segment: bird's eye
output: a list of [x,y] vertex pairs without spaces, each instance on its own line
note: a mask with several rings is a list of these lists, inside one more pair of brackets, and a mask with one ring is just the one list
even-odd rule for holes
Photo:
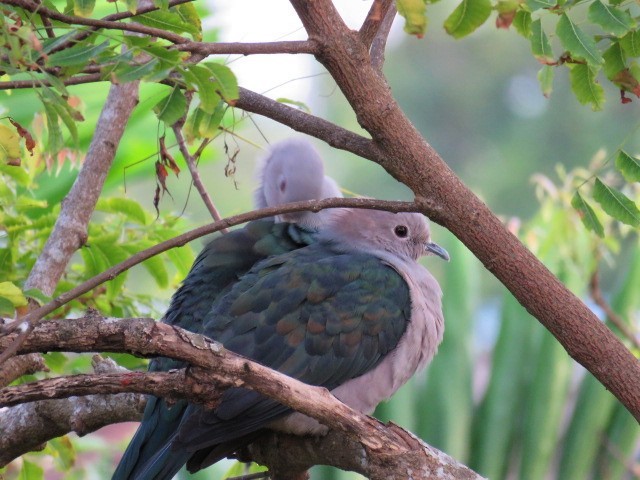
[[394,232],[396,236],[400,238],[404,238],[407,237],[408,233],[408,228],[404,225],[398,225],[394,228]]
[[282,178],[279,184],[279,189],[283,194],[286,188],[286,180]]

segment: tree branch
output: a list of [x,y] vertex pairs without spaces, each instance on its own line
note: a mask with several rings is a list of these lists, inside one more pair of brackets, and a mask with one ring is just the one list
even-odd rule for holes
[[48,295],[52,294],[73,253],[86,242],[88,224],[101,191],[129,117],[138,101],[138,81],[125,84],[112,86],[99,119],[87,156],[73,186],[63,202],[61,211],[53,230],[26,281],[25,288],[37,288]]
[[[135,23],[126,23],[117,21],[101,19],[94,19],[63,14],[40,5],[30,0],[2,0],[3,3],[21,8],[32,13],[44,15],[51,19],[56,20],[71,25],[81,25],[93,27],[93,31],[100,28],[133,32],[164,39],[176,44],[190,42],[187,38],[181,36],[161,29],[150,27]],[[123,19],[134,15],[120,14],[115,15],[124,15]],[[148,11],[157,10],[155,6]]]
[[227,43],[221,42],[214,43],[196,42],[188,42],[173,47],[177,50],[186,51],[203,55],[236,54],[244,55],[265,54],[310,54],[315,55],[317,52],[317,44],[312,40],[304,41],[287,41],[256,43],[251,43],[231,42]]
[[374,0],[362,26],[359,31],[360,37],[365,46],[371,47],[374,40],[379,33],[390,9],[393,10],[392,19],[395,14],[395,9],[394,0]]
[[0,366],[0,387],[4,387],[24,375],[33,374],[40,371],[49,371],[41,355],[35,354],[30,354],[28,355],[23,355],[12,358]]
[[[180,150],[186,162],[191,175],[193,184],[198,192],[214,221],[220,221],[221,217],[219,212],[215,206],[212,200],[203,184],[197,167],[196,160],[189,151],[182,133],[182,127],[184,123],[184,117],[183,120],[175,123],[172,128]],[[220,231],[224,233],[228,233],[228,229],[222,228]]]
[[[76,352],[105,351],[128,353],[140,356],[162,356],[177,359],[206,370],[212,377],[233,386],[253,389],[298,411],[317,419],[322,423],[360,444],[360,472],[366,474],[377,464],[386,469],[386,478],[406,478],[407,468],[416,472],[415,479],[428,479],[437,471],[445,470],[450,475],[439,478],[480,478],[465,467],[457,464],[447,456],[424,446],[419,440],[396,427],[388,427],[376,420],[351,409],[337,400],[324,388],[310,386],[228,351],[220,344],[199,335],[149,319],[113,319],[91,314],[84,318],[45,321],[37,325],[22,347],[20,353],[55,351],[72,351]],[[0,339],[0,347],[13,340],[11,336]],[[389,469],[390,463],[393,468],[402,471],[402,475]],[[449,464],[443,465],[443,459],[448,459]]]
[[391,28],[397,12],[395,4],[392,4],[387,12],[377,33],[373,40],[370,50],[371,63],[373,68],[379,73],[382,74],[385,58],[385,52],[386,44],[389,34]]
[[[331,198],[318,201],[309,201],[295,202],[257,210],[225,218],[221,220],[192,230],[137,253],[128,259],[114,266],[55,298],[50,302],[31,311],[25,316],[19,320],[0,328],[0,333],[12,333],[21,325],[27,324],[32,325],[53,311],[107,281],[111,280],[121,273],[149,258],[175,247],[182,246],[191,241],[214,232],[253,220],[269,217],[281,214],[302,211],[318,212],[327,208],[358,208],[384,210],[392,212],[415,212],[421,209],[420,205],[410,202],[387,201],[361,198]],[[0,359],[0,365],[6,358],[7,347],[6,343]]]
[[330,122],[241,87],[240,88],[240,97],[233,106],[249,112],[260,114],[289,127],[296,131],[308,134],[324,141],[331,146],[371,159],[375,158],[379,164],[382,160],[383,154],[371,140],[336,125]]
[[377,162],[397,180],[408,186],[423,203],[423,213],[448,229],[468,247],[484,265],[509,289],[522,305],[554,335],[572,357],[586,368],[623,403],[640,422],[640,362],[598,318],[548,270],[456,176],[437,153],[421,136],[396,103],[385,80],[369,63],[368,49],[359,36],[346,27],[330,0],[290,0],[309,36],[321,44],[320,53],[315,56],[328,70],[353,108],[360,125],[370,133],[381,154],[365,157]]
[[149,394],[170,399],[187,399],[192,403],[200,403],[212,408],[216,406],[218,397],[224,385],[220,383],[218,379],[210,376],[198,369],[179,369],[166,372],[132,372],[72,375],[42,380],[4,388],[0,390],[0,408],[14,406],[20,404],[44,400],[67,398],[74,396],[84,396],[94,394],[109,394],[130,393]]

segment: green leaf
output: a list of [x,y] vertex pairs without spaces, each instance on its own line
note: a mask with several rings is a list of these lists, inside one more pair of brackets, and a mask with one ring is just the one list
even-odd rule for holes
[[579,102],[583,104],[589,104],[594,111],[601,110],[605,101],[604,92],[602,87],[596,80],[597,71],[588,65],[582,64],[576,64],[569,67],[570,80],[572,89]]
[[541,9],[549,9],[553,8],[557,6],[557,0],[526,0],[526,4],[531,12]]
[[537,75],[538,80],[540,84],[541,90],[545,97],[549,98],[551,94],[553,89],[554,68],[548,65],[544,65],[539,71]]
[[44,479],[44,472],[42,468],[36,464],[27,460],[23,459],[22,466],[19,476],[19,480],[39,480]]
[[95,0],[74,0],[74,14],[81,17],[87,17],[91,16],[95,6]]
[[604,230],[593,209],[583,198],[578,191],[576,191],[571,201],[572,207],[577,210],[582,222],[587,229],[596,233],[599,237],[604,238]]
[[290,99],[288,98],[280,97],[276,99],[277,102],[292,105],[297,107],[301,110],[306,112],[307,113],[311,113],[311,110],[307,104],[303,102]]
[[48,142],[48,148],[51,153],[56,153],[60,151],[64,142],[62,138],[62,131],[60,128],[58,113],[51,103],[43,99],[44,110],[47,118],[47,131],[49,135]]
[[138,1],[136,0],[125,0],[125,2],[127,9],[130,13],[136,13]]
[[60,66],[82,66],[109,48],[109,41],[106,41],[97,45],[80,44],[54,53],[48,56],[47,62],[47,66],[51,67]]
[[68,436],[64,436],[52,439],[47,442],[47,446],[50,450],[58,465],[58,468],[63,471],[69,471],[74,465],[76,458],[76,453],[72,443]]
[[167,288],[169,284],[168,272],[167,271],[163,260],[159,256],[155,256],[145,260],[142,264],[152,276],[160,288]]
[[150,74],[157,68],[160,62],[157,58],[153,58],[145,63],[132,65],[123,63],[118,65],[118,66],[112,74],[113,81],[117,83],[125,83],[141,79]]
[[423,37],[425,33],[427,25],[426,8],[426,3],[422,0],[396,0],[396,7],[400,15],[405,19],[404,30],[407,33],[411,35],[415,35],[419,38]]
[[120,213],[125,215],[127,219],[142,225],[146,225],[146,215],[143,209],[138,202],[127,198],[121,198],[115,197],[106,199],[102,198],[97,201],[96,210],[111,213]]
[[550,43],[546,34],[542,28],[541,22],[539,19],[531,23],[531,35],[530,40],[532,53],[539,62],[543,64],[550,64],[555,63]]
[[0,282],[0,296],[10,301],[13,306],[16,307],[27,306],[27,300],[23,293],[16,285],[11,282]]
[[63,353],[59,352],[51,352],[44,355],[44,357],[46,364],[53,372],[58,373],[62,373],[64,370],[64,368],[68,361],[67,357]]
[[192,25],[197,29],[197,33],[193,35],[194,40],[198,41],[202,41],[202,29],[201,20],[196,8],[193,3],[185,3],[172,8],[171,10],[175,12],[182,20],[185,23]]
[[237,79],[234,73],[226,66],[216,63],[207,63],[203,65],[208,68],[216,82],[217,82],[216,89],[222,98],[226,101],[231,103],[235,100],[239,98],[239,92]]
[[603,60],[602,56],[597,48],[595,41],[592,37],[586,34],[570,20],[568,16],[564,12],[561,16],[556,28],[556,33],[560,41],[573,58],[577,58],[585,60],[591,66],[598,66],[602,64]]
[[195,40],[201,33],[196,26],[186,22],[172,9],[168,10],[158,10],[140,15],[135,17],[137,22],[150,27],[161,29],[180,34],[185,33],[189,33]]
[[196,86],[200,100],[200,107],[205,113],[212,114],[216,106],[219,102],[220,98],[216,91],[216,83],[211,81],[211,71],[205,67],[194,65],[187,70],[183,70],[183,74],[186,80],[191,84]]
[[599,203],[605,212],[614,218],[626,224],[636,227],[640,226],[640,211],[632,200],[618,190],[603,183],[600,179],[596,178],[593,193],[594,200]]
[[620,150],[616,158],[615,163],[617,169],[621,172],[625,179],[629,182],[640,182],[640,159],[631,156],[622,150]]
[[9,317],[13,316],[15,312],[15,308],[12,302],[4,297],[0,296],[0,315],[1,315]]
[[626,68],[626,61],[624,53],[619,42],[613,42],[610,47],[603,55],[604,63],[603,68],[605,75],[610,81]]
[[172,126],[174,124],[185,114],[187,106],[186,99],[184,95],[179,87],[175,87],[170,94],[165,97],[153,107],[154,112],[158,115],[158,118],[168,126]]
[[20,137],[15,129],[8,127],[4,125],[0,125],[0,163],[7,163],[8,160],[13,159],[21,159]]
[[468,35],[474,31],[487,20],[491,12],[492,8],[490,0],[463,0],[445,21],[444,26],[446,31],[455,38],[461,38]]
[[25,296],[35,300],[41,305],[45,304],[51,301],[52,299],[50,296],[46,295],[40,290],[35,288],[31,288],[23,292]]
[[640,30],[633,30],[620,39],[620,43],[626,54],[632,57],[640,57]]
[[527,11],[523,10],[518,10],[515,16],[513,21],[513,25],[517,32],[522,36],[528,39],[532,32],[532,20],[531,13]]
[[226,108],[226,104],[220,101],[211,115],[199,108],[196,108],[190,117],[185,127],[185,130],[189,138],[210,138],[215,136],[224,115]]
[[622,36],[635,26],[635,22],[628,13],[612,6],[603,4],[600,0],[595,0],[590,6],[588,10],[588,17],[590,21],[602,27],[604,31],[611,33],[617,36]]

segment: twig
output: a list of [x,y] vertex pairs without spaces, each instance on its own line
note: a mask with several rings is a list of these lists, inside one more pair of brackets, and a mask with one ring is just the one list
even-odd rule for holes
[[[51,87],[51,82],[47,80],[15,80],[11,81],[0,82],[0,90],[27,89],[47,87]],[[108,81],[107,79],[103,79],[101,73],[94,73],[92,74],[82,75],[65,79],[61,81],[65,86],[80,85],[80,84],[93,83],[101,81]]]
[[232,54],[246,55],[263,54],[315,54],[318,50],[318,46],[316,42],[312,40],[304,41],[282,41],[276,42],[254,43],[231,42],[227,43],[222,42],[216,43],[194,42],[188,42],[173,47],[177,50],[186,51],[203,55]]
[[607,317],[625,337],[633,344],[636,349],[640,349],[640,341],[624,320],[616,313],[605,299],[600,288],[599,275],[598,270],[595,270],[590,280],[589,286],[590,290],[590,294],[593,300],[605,313]]
[[[149,36],[161,38],[177,44],[189,42],[189,40],[177,34],[172,33],[165,30],[146,26],[135,23],[127,23],[109,20],[87,18],[62,14],[53,10],[47,8],[29,0],[3,0],[3,3],[21,8],[32,13],[43,14],[51,19],[72,25],[84,25],[97,29],[101,28],[126,31],[144,34]],[[153,10],[158,9],[155,6]]]
[[[30,312],[21,319],[0,328],[0,333],[9,334],[24,325],[31,325],[29,331],[36,322],[55,310],[103,283],[113,279],[118,275],[147,259],[173,248],[182,246],[191,241],[226,228],[258,219],[288,213],[303,211],[317,212],[329,208],[358,208],[383,210],[393,212],[419,212],[422,208],[419,204],[412,202],[387,201],[361,198],[331,198],[318,201],[310,201],[294,202],[235,215],[192,230],[137,253],[128,259],[110,268],[57,297],[50,302]],[[0,364],[8,358],[4,351],[0,357]]]
[[392,4],[386,13],[385,17],[378,31],[373,40],[370,51],[371,62],[373,67],[378,73],[382,73],[382,69],[384,64],[386,43],[388,38],[389,33],[397,12],[395,4]]
[[[196,163],[196,159],[190,153],[186,144],[182,131],[182,122],[178,122],[172,127],[180,150],[186,162],[192,177],[193,183],[200,195],[204,203],[211,215],[215,222],[221,221],[221,217],[218,211],[208,193],[201,179]],[[224,233],[228,233],[228,229],[226,228],[219,230]]]
[[393,9],[393,15],[395,15],[395,9],[394,0],[374,0],[368,13],[359,31],[360,38],[365,45],[369,48],[377,35],[390,9]]
[[233,477],[228,478],[227,480],[255,480],[266,479],[270,478],[270,474],[269,471],[264,471],[262,472],[258,472],[250,474]]

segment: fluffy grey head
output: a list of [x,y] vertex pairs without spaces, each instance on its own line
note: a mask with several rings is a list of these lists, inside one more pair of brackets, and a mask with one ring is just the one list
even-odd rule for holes
[[[342,196],[336,182],[331,178],[324,175],[324,167],[322,159],[311,143],[303,139],[289,139],[273,145],[266,156],[262,159],[258,169],[259,186],[255,193],[255,201],[256,207],[261,208],[279,205],[291,202],[313,200]],[[316,214],[309,212],[298,212],[278,216],[277,220],[299,223],[316,227],[325,221],[327,214]]]
[[369,252],[382,251],[416,260],[424,255],[436,255],[448,261],[450,256],[443,248],[431,241],[430,231],[427,219],[423,215],[416,213],[395,213],[375,210],[353,209],[338,209],[334,215],[323,230],[321,238],[338,243],[348,250],[364,251]]

